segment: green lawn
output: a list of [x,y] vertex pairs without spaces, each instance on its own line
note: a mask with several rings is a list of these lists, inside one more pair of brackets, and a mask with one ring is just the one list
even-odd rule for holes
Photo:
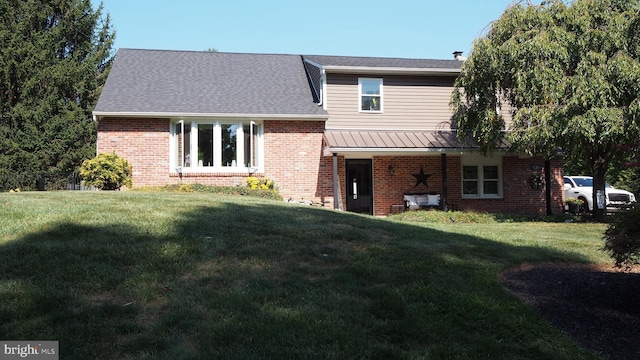
[[0,193],[0,340],[59,340],[61,359],[518,359],[594,359],[598,357],[576,345],[500,286],[497,274],[506,267],[532,262],[612,262],[601,250],[604,224],[493,221],[491,217],[471,217],[463,213],[414,212],[384,219],[248,197],[197,193],[141,192]]

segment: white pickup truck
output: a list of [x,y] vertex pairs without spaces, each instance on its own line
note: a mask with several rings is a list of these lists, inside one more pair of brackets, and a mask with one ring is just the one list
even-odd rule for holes
[[[565,200],[569,198],[578,198],[585,204],[588,206],[588,211],[593,211],[593,181],[592,177],[582,176],[564,176],[564,186]],[[624,190],[614,188],[610,185],[606,183],[605,190],[605,198],[606,208],[622,208],[627,207],[636,202],[634,194]]]

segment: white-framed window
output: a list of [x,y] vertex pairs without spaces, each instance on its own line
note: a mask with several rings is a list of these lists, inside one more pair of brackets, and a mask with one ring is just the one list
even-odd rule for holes
[[383,109],[383,78],[359,78],[359,99],[360,106],[359,108],[361,112],[373,112],[380,113]]
[[492,157],[485,157],[477,155],[463,155],[462,160],[462,198],[500,198],[503,196],[502,187],[502,158],[498,156]]
[[170,160],[172,170],[187,171],[193,170],[202,171],[231,172],[239,170],[262,169],[262,125],[252,121],[224,121],[200,120],[196,121],[184,120],[173,122],[171,128]]

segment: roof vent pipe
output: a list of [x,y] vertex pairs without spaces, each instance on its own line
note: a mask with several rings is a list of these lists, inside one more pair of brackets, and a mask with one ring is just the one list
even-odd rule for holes
[[463,51],[453,51],[454,59],[459,61],[463,61],[467,59],[467,58],[463,56],[462,57]]

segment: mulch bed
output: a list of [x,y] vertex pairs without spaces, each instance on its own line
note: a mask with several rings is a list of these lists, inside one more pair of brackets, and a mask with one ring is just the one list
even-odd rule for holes
[[537,264],[524,266],[504,271],[501,275],[501,280],[504,286],[536,310],[545,319],[584,347],[592,350],[609,359],[640,359],[640,271],[636,270],[624,272],[612,268],[576,265]]

